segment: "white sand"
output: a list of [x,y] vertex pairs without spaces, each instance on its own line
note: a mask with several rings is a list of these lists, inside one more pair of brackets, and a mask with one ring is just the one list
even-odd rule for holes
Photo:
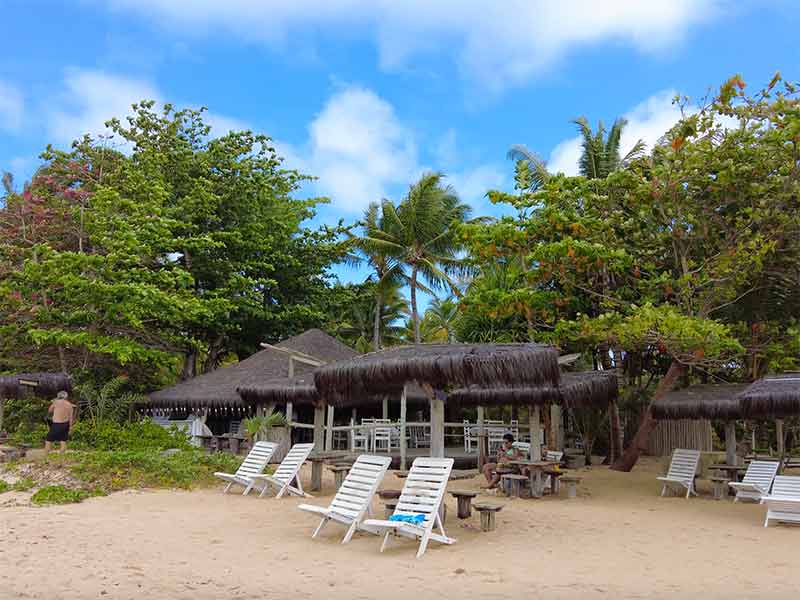
[[[261,499],[221,494],[220,489],[191,492],[127,492],[68,506],[42,508],[11,506],[0,508],[0,598],[276,598],[368,598],[417,600],[440,597],[523,598],[797,598],[800,567],[800,529],[784,525],[763,529],[764,507],[711,500],[707,494],[699,499],[659,498],[655,463],[644,461],[633,473],[623,474],[596,467],[585,472],[579,499],[569,501],[562,497],[528,500],[491,499],[505,504],[495,533],[480,533],[477,514],[465,523],[455,518],[455,501],[448,496],[447,532],[459,542],[449,547],[432,542],[426,555],[418,562],[412,541],[399,541],[381,556],[378,538],[360,533],[347,547],[339,544],[344,529],[332,524],[318,541],[310,538],[316,519],[295,509],[300,499]],[[451,488],[478,488],[480,480],[451,483]],[[403,483],[389,474],[382,487],[399,489]],[[314,500],[326,505],[328,495]],[[328,479],[324,493],[333,493]]]

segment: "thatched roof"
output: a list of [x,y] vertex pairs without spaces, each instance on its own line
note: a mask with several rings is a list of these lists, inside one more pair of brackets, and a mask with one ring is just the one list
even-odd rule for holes
[[788,373],[780,375],[769,376],[753,383],[745,390],[738,397],[744,417],[754,419],[782,418],[800,415],[800,373]]
[[554,347],[536,344],[420,344],[398,347],[372,353],[353,359],[320,367],[315,372],[316,388],[333,404],[345,403],[348,397],[400,388],[407,383],[428,384],[437,389],[468,385],[491,386],[522,384],[538,385],[557,384],[559,379],[558,354]]
[[471,386],[455,390],[448,395],[448,399],[469,405],[542,405],[548,403],[560,403],[572,408],[584,406],[606,405],[618,396],[618,384],[616,375],[612,372],[604,371],[592,371],[580,373],[570,373],[562,375],[559,385],[525,386],[490,387]]
[[[290,354],[269,347],[240,362],[193,378],[170,387],[150,394],[148,405],[158,407],[187,406],[191,407],[232,406],[245,405],[236,388],[252,385],[259,382],[288,378]],[[277,347],[299,352],[322,362],[331,362],[348,359],[359,354],[319,329],[312,329],[276,344]],[[294,361],[294,374],[297,376],[309,373],[315,367]]]
[[652,408],[653,417],[658,420],[704,419],[730,421],[743,418],[740,403],[737,397],[747,386],[746,384],[700,384],[672,391],[659,400],[653,403]]
[[72,391],[72,379],[65,373],[25,373],[0,377],[0,398],[18,398],[27,391],[36,395],[44,397],[56,395],[60,391]]

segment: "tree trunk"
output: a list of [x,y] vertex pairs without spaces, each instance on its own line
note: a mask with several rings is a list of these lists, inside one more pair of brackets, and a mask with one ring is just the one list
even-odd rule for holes
[[410,294],[412,313],[412,319],[414,327],[414,339],[417,344],[421,343],[421,338],[419,316],[417,308],[417,298],[416,294],[417,282],[417,271],[416,267],[412,267],[410,287]]
[[196,376],[197,351],[193,349],[184,352],[184,360],[181,378],[183,380],[187,380]]
[[674,388],[677,381],[686,372],[686,367],[677,361],[673,360],[666,374],[660,381],[652,399],[644,414],[638,430],[629,446],[618,460],[613,464],[611,468],[618,471],[629,472],[635,465],[642,451],[646,449],[649,438],[657,423],[652,416],[652,402],[658,400]]
[[612,456],[611,460],[612,464],[617,458],[622,456],[623,440],[623,434],[620,421],[619,407],[616,402],[610,402],[609,407],[610,446],[609,450]]
[[202,373],[209,373],[217,368],[224,348],[223,340],[223,336],[217,336],[213,343],[210,345],[207,357],[203,363]]
[[373,328],[373,350],[377,352],[381,349],[381,321],[382,293],[379,291],[376,296],[375,301],[375,306]]

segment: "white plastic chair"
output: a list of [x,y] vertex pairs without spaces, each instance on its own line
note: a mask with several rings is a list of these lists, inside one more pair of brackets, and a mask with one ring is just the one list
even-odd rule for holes
[[[370,530],[363,527],[361,523],[365,515],[372,516],[372,500],[391,462],[391,457],[382,457],[364,454],[359,456],[352,466],[341,486],[328,507],[323,507],[305,504],[298,505],[299,509],[323,517],[311,537],[316,538],[328,522],[335,521],[349,526],[341,543],[347,543],[358,529]],[[374,527],[370,532],[377,533]]]
[[376,529],[385,534],[381,547],[381,553],[387,547],[392,533],[419,540],[417,558],[423,557],[430,539],[445,544],[453,544],[456,540],[446,535],[440,515],[440,511],[449,477],[454,462],[453,458],[416,458],[412,464],[393,515],[412,517],[422,515],[424,519],[419,525],[401,521],[369,519],[364,521],[364,526]]
[[775,476],[771,494],[761,498],[761,504],[766,504],[767,510],[764,526],[768,528],[770,521],[800,523],[800,476]]
[[224,489],[224,493],[228,492],[232,485],[237,484],[245,488],[243,495],[248,493],[254,477],[261,475],[269,462],[278,445],[272,442],[260,441],[255,444],[237,470],[235,474],[230,474],[216,471],[215,476],[229,483]]
[[[283,459],[273,475],[262,474],[253,476],[251,483],[245,491],[245,495],[255,488],[261,490],[259,497],[263,497],[271,486],[277,488],[276,498],[280,498],[287,492],[294,495],[306,497],[312,497],[304,492],[298,474],[300,469],[314,447],[314,444],[295,444]],[[296,480],[296,487],[291,485]]]
[[760,501],[762,497],[768,495],[770,491],[780,465],[780,461],[770,461],[754,460],[751,461],[741,482],[729,482],[729,486],[737,492],[734,502],[745,499],[748,500]]
[[389,419],[375,419],[376,426],[373,433],[373,449],[375,453],[384,450],[390,454],[392,447],[392,426],[385,426],[381,427],[380,425],[388,425],[392,423]]
[[681,494],[685,488],[687,498],[691,495],[697,495],[695,490],[694,481],[698,466],[700,457],[700,451],[687,449],[675,449],[672,458],[669,470],[666,476],[656,478],[664,483],[661,494],[662,498],[666,493],[666,489],[679,490]]

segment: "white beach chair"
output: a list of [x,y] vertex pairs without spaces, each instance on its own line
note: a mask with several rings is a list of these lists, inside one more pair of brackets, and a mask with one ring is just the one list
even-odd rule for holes
[[764,496],[768,495],[780,465],[780,461],[752,460],[748,467],[742,482],[729,482],[729,486],[736,490],[735,502],[741,499],[745,499],[758,501]]
[[373,435],[373,451],[378,452],[384,450],[388,453],[390,453],[392,448],[392,432],[391,421],[388,419],[375,419],[374,423],[378,425],[374,428]]
[[269,462],[278,445],[271,442],[261,441],[255,443],[253,447],[239,467],[235,474],[217,472],[213,475],[229,483],[224,490],[225,494],[235,484],[242,485],[245,489],[242,495],[246,495],[249,491],[249,487],[252,483],[254,476],[261,475]]
[[550,461],[561,463],[563,459],[564,453],[565,452],[548,450],[545,454],[545,460]]
[[[316,538],[329,521],[335,521],[349,526],[341,543],[348,543],[357,529],[364,527],[360,524],[366,515],[372,516],[372,500],[391,463],[391,457],[381,457],[364,454],[359,456],[352,466],[341,486],[328,507],[324,507],[305,504],[298,505],[299,509],[319,515],[323,518],[313,533],[312,538]],[[377,529],[371,532],[377,533]]]
[[517,448],[524,454],[526,459],[530,457],[530,453],[531,445],[529,442],[514,442],[513,447]]
[[666,493],[667,489],[676,490],[682,493],[685,488],[687,500],[691,494],[697,495],[695,490],[694,481],[698,466],[700,457],[700,451],[687,449],[675,449],[672,458],[669,470],[666,476],[656,478],[664,483],[661,494],[662,498]]
[[[262,474],[253,476],[251,483],[245,491],[245,495],[255,488],[261,490],[259,497],[263,497],[271,486],[277,487],[276,498],[281,498],[286,492],[303,497],[312,497],[304,492],[298,474],[300,469],[314,447],[314,444],[295,444],[283,459],[273,475]],[[296,487],[290,485],[296,480]]]
[[771,494],[761,498],[761,504],[767,504],[767,513],[763,527],[768,527],[771,520],[782,522],[800,523],[800,476],[775,476]]
[[[453,544],[456,540],[446,536],[440,514],[440,509],[454,461],[452,458],[420,458],[414,459],[393,515],[412,517],[421,515],[425,518],[419,525],[401,521],[368,519],[363,522],[364,528],[376,529],[385,535],[380,549],[382,553],[387,546],[392,533],[406,537],[420,540],[417,558],[423,557],[430,539],[446,544]],[[438,533],[434,531],[434,527],[438,528]]]

